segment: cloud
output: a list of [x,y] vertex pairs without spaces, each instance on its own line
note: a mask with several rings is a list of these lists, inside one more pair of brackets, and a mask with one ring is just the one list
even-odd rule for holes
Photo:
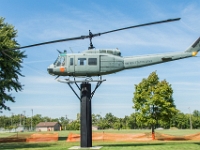
[[191,25],[186,27],[190,27],[188,29],[192,31],[194,30],[198,31],[199,30],[199,26],[198,25],[200,22],[200,20],[197,19],[198,14],[199,16],[200,10],[198,9],[198,5],[195,3],[190,3],[188,6],[183,9],[181,13],[184,19],[182,19],[186,21],[184,22],[188,24]]

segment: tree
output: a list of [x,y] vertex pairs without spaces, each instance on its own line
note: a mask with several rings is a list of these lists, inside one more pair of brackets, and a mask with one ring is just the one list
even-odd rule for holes
[[196,110],[193,111],[192,120],[192,125],[194,129],[196,129],[200,128],[200,111]]
[[105,119],[104,119],[101,117],[98,122],[97,127],[98,125],[98,129],[106,129],[107,127],[107,125]]
[[189,116],[190,118],[189,114],[185,114],[181,112],[180,112],[175,115],[175,119],[174,122],[176,127],[180,129],[186,129],[190,127],[189,120]]
[[66,130],[67,126],[68,125],[70,120],[66,117],[68,116],[64,117],[60,117],[59,120],[59,121],[62,126],[62,129],[65,130]]
[[112,113],[108,113],[105,115],[105,119],[104,117],[106,124],[106,128],[113,128],[113,124],[116,122],[117,118],[118,117],[115,117]]
[[14,97],[9,93],[14,90],[17,92],[22,90],[22,86],[18,80],[19,80],[19,76],[23,76],[20,72],[21,67],[22,59],[26,57],[23,52],[18,51],[20,50],[13,50],[20,46],[19,45],[14,38],[16,37],[17,33],[13,26],[6,23],[4,23],[4,18],[0,17],[0,110],[4,109],[5,110],[10,110],[10,108],[4,104],[8,101],[15,102]]
[[137,128],[136,119],[136,113],[133,113],[128,117],[126,123],[127,121],[127,127],[130,129],[136,129]]
[[138,122],[142,122],[145,126],[152,126],[152,132],[154,135],[154,125],[158,123],[156,121],[161,120],[165,122],[169,122],[173,115],[177,114],[177,110],[175,106],[174,101],[172,96],[173,92],[171,85],[165,80],[159,82],[159,78],[156,72],[152,72],[147,79],[143,79],[138,85],[135,85],[135,90],[133,100],[134,105],[133,108],[137,111],[137,115],[136,118]]
[[193,116],[196,117],[200,117],[200,111],[196,110],[193,111]]

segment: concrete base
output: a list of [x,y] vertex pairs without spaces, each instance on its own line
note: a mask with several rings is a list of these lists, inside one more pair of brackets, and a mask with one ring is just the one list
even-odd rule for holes
[[87,147],[74,146],[68,149],[71,150],[80,150],[78,149],[87,150],[89,149],[90,150],[98,150],[102,148],[102,146],[99,146]]

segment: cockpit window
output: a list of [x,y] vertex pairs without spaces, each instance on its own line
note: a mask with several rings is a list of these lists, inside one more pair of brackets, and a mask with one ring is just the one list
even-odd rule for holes
[[59,57],[55,60],[54,65],[56,65],[59,58]]
[[65,57],[61,57],[61,65],[64,66],[65,64]]
[[61,57],[63,56],[59,57],[58,57],[56,61],[54,63],[55,66],[64,66],[65,64],[65,57]]

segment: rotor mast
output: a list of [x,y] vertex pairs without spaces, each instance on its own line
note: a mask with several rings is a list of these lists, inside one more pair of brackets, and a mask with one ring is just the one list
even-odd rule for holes
[[88,50],[93,49],[95,48],[92,43],[92,41],[93,35],[91,31],[89,29],[89,35],[90,43],[90,47],[88,47]]

